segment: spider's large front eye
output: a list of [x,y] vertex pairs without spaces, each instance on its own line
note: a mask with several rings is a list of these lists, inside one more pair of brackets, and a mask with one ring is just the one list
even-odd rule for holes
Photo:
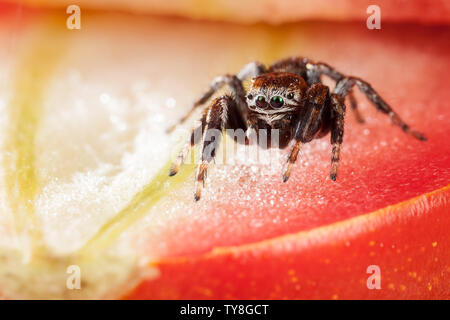
[[275,96],[273,97],[272,98],[270,104],[273,108],[279,108],[283,106],[284,102],[283,98],[279,96]]
[[266,108],[267,105],[266,102],[265,98],[262,96],[258,96],[256,100],[256,106],[260,108]]

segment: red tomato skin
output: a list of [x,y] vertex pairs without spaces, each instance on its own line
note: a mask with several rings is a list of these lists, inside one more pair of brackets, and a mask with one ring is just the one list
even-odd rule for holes
[[[450,199],[450,186],[441,189],[381,210],[319,228],[243,246],[220,248],[199,256],[174,258],[160,261],[154,265],[159,269],[160,275],[157,279],[144,281],[124,298],[129,299],[450,299],[450,244],[448,233],[450,226],[449,205]],[[367,268],[372,265],[378,266],[380,270],[381,289],[368,289],[367,280],[373,273],[367,273]]]

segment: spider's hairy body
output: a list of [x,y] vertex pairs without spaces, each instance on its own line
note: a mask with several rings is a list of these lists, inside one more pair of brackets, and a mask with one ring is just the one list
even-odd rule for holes
[[[285,148],[294,137],[294,129],[298,116],[302,114],[305,107],[306,97],[308,86],[305,80],[300,76],[296,74],[288,72],[270,72],[261,75],[253,79],[247,98],[250,96],[253,99],[247,99],[247,103],[249,111],[247,123],[256,128],[263,129],[267,129],[269,141],[271,129],[278,129],[280,138],[278,147]],[[282,107],[274,108],[269,104],[264,107],[259,107],[254,101],[256,97],[264,97],[266,101],[270,101],[274,97],[283,97],[284,103]],[[320,132],[320,137],[328,133],[330,128],[327,115],[318,119],[320,124],[315,130],[313,136]],[[327,97],[315,97],[319,104],[325,101],[318,101]],[[319,117],[318,112],[313,117]],[[288,95],[292,95],[291,99]]]
[[[252,130],[266,130],[268,147],[285,148],[292,140],[296,140],[289,155],[282,177],[284,182],[288,180],[302,144],[307,143],[314,139],[321,138],[330,133],[330,140],[332,148],[330,179],[336,180],[339,159],[344,130],[345,98],[347,97],[358,121],[364,122],[357,109],[357,105],[351,90],[356,85],[366,96],[378,110],[388,115],[394,124],[399,126],[402,130],[420,140],[427,140],[421,133],[410,128],[366,81],[358,78],[344,75],[324,63],[317,63],[305,58],[294,57],[278,61],[267,68],[258,62],[249,63],[236,75],[226,75],[216,78],[211,84],[210,89],[197,100],[191,110],[180,122],[185,121],[195,108],[207,102],[212,95],[224,85],[228,85],[232,94],[214,99],[204,111],[201,120],[201,125],[193,130],[190,139],[171,168],[170,175],[176,174],[188,152],[195,144],[200,142],[195,133],[201,132],[202,152],[196,176],[195,200],[199,200],[209,162],[214,158],[219,142],[218,138],[207,139],[210,129],[222,131],[226,129],[241,130],[248,133]],[[320,81],[323,74],[336,81],[336,87],[332,90]],[[252,79],[249,91],[245,92],[242,82],[248,78]],[[278,142],[275,146],[270,143],[273,130],[278,133]],[[248,143],[248,139],[244,139],[236,142]]]

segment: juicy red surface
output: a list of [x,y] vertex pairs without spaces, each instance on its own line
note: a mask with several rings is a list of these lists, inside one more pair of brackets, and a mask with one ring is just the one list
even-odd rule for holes
[[[157,265],[160,272],[159,277],[144,282],[128,295],[127,299],[448,299],[450,295],[450,258],[448,254],[450,247],[447,230],[450,225],[448,210],[450,194],[448,189],[406,204],[370,218],[365,218],[346,225],[329,228],[323,232],[298,235],[273,242],[269,241],[252,247],[231,248],[217,253],[185,259],[178,259],[163,261]],[[379,289],[368,289],[367,281],[374,271],[367,272],[369,265],[378,267]]]

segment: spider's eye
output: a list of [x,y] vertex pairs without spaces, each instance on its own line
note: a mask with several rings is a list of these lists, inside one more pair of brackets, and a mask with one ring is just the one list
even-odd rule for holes
[[283,106],[284,102],[283,98],[279,96],[275,96],[273,97],[272,98],[270,104],[273,108],[279,108]]
[[266,105],[266,101],[264,97],[262,96],[258,96],[256,100],[256,106],[260,108],[264,108],[268,105]]
[[248,94],[247,98],[250,100],[254,99],[253,98],[253,95],[249,94]]
[[294,94],[292,93],[288,93],[287,96],[288,99],[293,99],[294,98]]

